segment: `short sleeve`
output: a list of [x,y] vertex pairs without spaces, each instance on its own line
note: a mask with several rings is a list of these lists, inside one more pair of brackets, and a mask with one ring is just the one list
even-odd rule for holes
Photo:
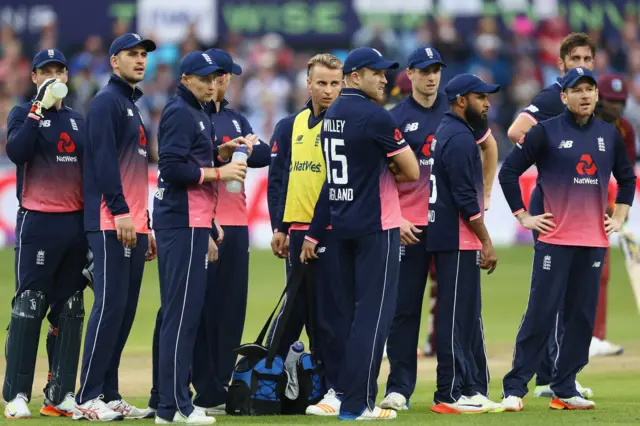
[[367,123],[367,129],[374,140],[387,157],[392,157],[410,148],[397,125],[396,121],[393,117],[390,112],[384,109],[380,108],[377,112],[370,117]]

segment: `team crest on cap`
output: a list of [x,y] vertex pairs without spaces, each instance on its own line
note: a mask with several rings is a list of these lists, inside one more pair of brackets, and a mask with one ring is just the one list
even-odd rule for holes
[[434,55],[433,56],[433,52],[431,48],[425,48],[425,51],[429,58],[432,59]]
[[136,38],[136,39],[140,41],[141,39],[141,38],[138,34],[134,33],[131,34]]
[[621,92],[622,90],[622,81],[619,79],[613,79],[611,82],[611,86],[614,91],[617,92]]
[[55,52],[54,49],[48,49],[48,55],[51,59],[52,58],[55,56]]
[[576,71],[579,73],[577,74],[584,75],[584,70],[582,68],[578,67],[577,69],[576,67]]
[[203,58],[210,64],[213,64],[212,60],[208,54],[204,53],[202,53]]

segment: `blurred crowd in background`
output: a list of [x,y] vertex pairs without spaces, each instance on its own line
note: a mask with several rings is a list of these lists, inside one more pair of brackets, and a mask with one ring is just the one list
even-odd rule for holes
[[[429,45],[438,49],[447,65],[443,72],[441,87],[455,74],[472,71],[487,81],[502,85],[503,90],[491,99],[490,123],[499,145],[500,159],[505,157],[511,146],[505,133],[515,117],[542,88],[554,82],[559,75],[556,63],[561,41],[570,31],[566,22],[560,17],[535,23],[523,16],[515,19],[510,28],[500,29],[493,17],[478,20],[475,36],[462,38],[451,20],[444,18],[428,19],[415,31],[398,32],[365,25],[353,36],[352,47],[370,45],[401,64],[400,70],[388,76],[388,100],[390,105],[408,95],[410,86],[403,74],[409,52],[421,45]],[[145,80],[140,86],[146,94],[139,102],[150,137],[150,161],[157,161],[156,132],[162,109],[178,83],[178,68],[180,57],[193,50],[217,47],[227,50],[243,68],[242,76],[234,76],[227,96],[231,107],[245,113],[255,132],[263,140],[268,141],[277,122],[303,106],[308,96],[306,85],[306,64],[309,58],[320,51],[294,50],[285,44],[281,36],[274,33],[251,39],[238,34],[226,34],[222,43],[216,46],[208,46],[198,40],[192,27],[179,44],[163,43],[149,57]],[[94,95],[110,76],[108,49],[112,39],[131,29],[118,22],[114,22],[112,34],[92,35],[80,46],[60,46],[56,41],[60,28],[54,22],[42,28],[39,44],[30,46],[21,43],[10,26],[0,27],[0,163],[7,162],[5,154],[7,114],[15,104],[31,99],[36,92],[30,78],[32,57],[39,49],[55,47],[62,49],[69,63],[69,94],[65,101],[71,107],[84,113]],[[628,79],[630,91],[625,114],[639,133],[640,127],[640,43],[636,18],[629,16],[616,40],[603,39],[600,32],[594,31],[589,33],[598,45],[594,71],[598,74],[615,71]],[[347,50],[335,50],[328,46],[326,50],[344,59]],[[155,34],[141,34],[153,40]]]

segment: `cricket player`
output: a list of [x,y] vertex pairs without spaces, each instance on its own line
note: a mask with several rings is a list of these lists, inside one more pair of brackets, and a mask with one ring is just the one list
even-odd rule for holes
[[[272,245],[273,253],[280,258],[289,254],[287,276],[288,282],[303,265],[299,260],[303,243],[311,222],[326,175],[325,142],[320,136],[323,119],[327,109],[338,97],[342,88],[343,63],[332,54],[323,53],[313,56],[307,63],[307,87],[310,97],[303,109],[279,122],[272,138],[272,147],[278,147],[272,165],[271,178],[278,170],[283,175],[274,210],[276,215]],[[338,382],[346,335],[347,325],[344,298],[340,282],[335,276],[338,260],[333,231],[327,230],[319,241],[322,247],[309,265],[309,271],[294,300],[288,295],[272,327],[273,332],[287,303],[295,303],[279,345],[278,354],[285,358],[291,345],[298,340],[304,326],[308,334],[314,333],[314,354],[325,370],[322,388],[326,392],[320,403],[307,407],[306,414],[324,416],[337,416],[339,412],[339,400],[343,391]],[[274,179],[269,179],[269,185],[275,185]],[[290,248],[284,247],[290,238]],[[311,307],[309,299],[315,302]]]
[[165,106],[159,123],[159,169],[158,188],[154,200],[153,222],[158,244],[158,262],[160,282],[162,321],[159,340],[159,403],[155,424],[185,423],[190,424],[212,424],[216,420],[194,409],[189,393],[189,384],[196,334],[203,310],[207,285],[207,265],[211,262],[213,241],[210,234],[213,221],[215,190],[213,182],[233,180],[244,181],[246,173],[246,162],[234,162],[222,168],[215,168],[214,141],[215,136],[207,106],[213,99],[217,74],[221,69],[207,53],[195,51],[186,55],[180,62],[181,79],[176,94]]
[[[246,197],[244,185],[239,193],[228,192],[225,184],[218,184],[217,195],[216,221],[222,228],[224,238],[219,246],[218,261],[209,265],[207,273],[206,307],[198,331],[198,346],[194,352],[192,383],[196,392],[194,406],[204,408],[207,414],[225,414],[225,403],[227,399],[227,390],[237,358],[233,352],[241,343],[247,303],[249,272],[249,239]],[[239,112],[229,107],[225,95],[233,75],[241,75],[242,69],[225,50],[211,49],[206,52],[220,69],[216,78],[213,102],[208,105],[212,108],[211,116],[217,139],[217,144],[225,144],[240,137],[253,135],[253,129],[245,117]],[[268,143],[257,141],[247,162],[247,167],[260,168],[270,164],[270,149]],[[218,238],[214,233],[216,226],[212,224],[212,239]]]
[[[565,107],[561,99],[561,77],[556,82],[541,91],[533,100],[518,116],[508,130],[508,137],[515,145],[525,135],[528,130],[538,123],[564,113]],[[571,68],[580,67],[592,70],[596,53],[596,46],[589,36],[583,33],[571,33],[562,40],[557,63],[563,77]],[[547,354],[541,358],[540,366],[536,371],[536,388],[533,396],[551,398],[553,394],[550,387],[558,346],[564,333],[564,324],[563,315],[560,310],[556,321],[557,325],[548,337],[548,349]],[[538,178],[536,186],[531,195],[529,208],[533,216],[544,213],[542,189]],[[592,389],[583,387],[579,383],[575,383],[582,395],[588,398],[593,395]],[[537,232],[533,231],[534,240],[537,240]]]
[[47,340],[47,350],[49,365],[49,380],[44,390],[45,394],[44,403],[40,411],[45,416],[71,416],[75,404],[74,395],[84,316],[83,293],[85,282],[82,272],[87,252],[87,244],[83,224],[83,205],[81,159],[84,142],[84,118],[64,104],[53,92],[54,84],[68,82],[67,63],[63,53],[56,49],[45,49],[34,56],[31,77],[38,90],[35,99],[14,107],[8,118],[8,131],[7,156],[17,167],[17,196],[20,208],[17,213],[15,262],[16,292],[11,302],[12,310],[5,350],[7,362],[2,396],[6,402],[5,415],[7,419],[31,418],[31,413],[26,403],[30,402],[42,321],[46,314],[50,324]]
[[[408,402],[415,388],[417,373],[416,349],[418,342],[423,297],[431,263],[431,254],[426,251],[426,238],[429,212],[428,207],[432,166],[431,149],[436,129],[449,109],[449,104],[444,94],[438,92],[442,69],[445,65],[436,49],[428,46],[421,46],[414,50],[408,59],[407,74],[411,82],[411,95],[391,109],[391,113],[397,121],[404,136],[419,160],[421,175],[417,182],[397,184],[404,223],[400,229],[401,239],[401,253],[400,276],[396,311],[387,342],[387,352],[390,364],[390,368],[385,399],[381,403],[381,407],[405,411],[409,406]],[[483,156],[484,192],[492,186],[497,164],[497,149],[496,142],[484,121],[473,130],[476,141],[482,149]],[[477,349],[482,376],[486,378],[486,359],[481,339]],[[488,394],[485,388],[482,394]]]
[[[473,129],[485,127],[490,103],[487,95],[499,91],[499,85],[488,84],[473,74],[462,74],[453,78],[445,87],[445,94],[450,106],[436,132],[431,145],[433,160],[431,175],[432,185],[429,200],[429,228],[427,238],[427,250],[434,258],[438,275],[438,288],[439,308],[437,312],[437,386],[431,411],[442,414],[479,413],[496,410],[501,407],[487,398],[486,382],[480,392],[476,386],[476,345],[479,341],[483,347],[481,308],[480,269],[488,269],[489,274],[495,271],[497,260],[490,237],[483,222],[484,204],[482,164]],[[484,359],[484,369],[489,373]]]
[[[588,355],[598,301],[599,284],[609,235],[620,230],[633,201],[636,179],[632,164],[627,156],[622,138],[616,127],[593,116],[598,94],[596,79],[589,69],[580,67],[568,71],[562,82],[562,101],[568,106],[564,113],[534,126],[511,151],[499,172],[499,180],[512,212],[523,226],[540,233],[534,249],[533,268],[528,304],[517,335],[512,369],[503,379],[503,405],[507,411],[520,411],[523,407],[523,398],[528,391],[527,387],[546,348],[544,341],[555,326],[558,311],[564,310],[566,332],[561,342],[551,383],[554,396],[549,406],[554,409],[589,409],[595,407],[595,402],[585,399],[576,387],[575,376],[588,362]],[[537,165],[543,197],[544,214],[532,215],[525,210],[518,178],[533,164]],[[613,215],[606,215],[608,184],[612,172],[620,186]]]
[[[396,411],[376,407],[377,381],[384,348],[395,310],[400,258],[400,228],[402,219],[396,181],[417,181],[420,174],[418,163],[391,113],[378,104],[383,103],[387,69],[398,68],[398,64],[384,59],[378,51],[369,47],[361,47],[350,52],[345,61],[344,70],[346,87],[326,112],[320,137],[324,143],[327,162],[327,177],[320,200],[329,200],[329,218],[333,235],[337,242],[339,280],[347,304],[349,324],[348,335],[340,367],[339,384],[344,393],[339,404],[339,418],[346,420],[372,420],[397,418]],[[306,261],[314,256],[317,241],[322,241],[317,232],[318,227],[313,223],[302,249],[301,260]],[[396,178],[388,166],[389,161],[393,163]],[[320,219],[317,207],[314,222]]]
[[[599,98],[596,107],[596,116],[604,121],[614,124],[620,133],[625,145],[627,155],[634,164],[636,155],[635,138],[635,132],[631,124],[622,116],[628,94],[628,90],[624,77],[616,74],[604,74],[598,77],[598,86]],[[623,352],[623,348],[606,340],[607,286],[609,279],[610,262],[609,251],[607,248],[600,285],[599,297],[593,336],[589,351],[590,356],[601,356],[618,355]],[[611,215],[615,206],[615,191],[610,190],[607,214]]]
[[107,85],[100,90],[89,106],[86,122],[87,140],[83,164],[83,186],[85,205],[84,223],[90,248],[94,257],[94,288],[95,300],[86,331],[79,392],[76,393],[76,411],[72,418],[105,421],[153,417],[153,411],[138,409],[124,401],[118,391],[118,368],[121,356],[135,317],[145,261],[156,257],[156,244],[149,228],[148,201],[148,170],[146,129],[136,105],[143,93],[136,85],[144,79],[148,53],[156,49],[155,43],[130,32],[115,39],[109,48],[110,64],[114,72]]

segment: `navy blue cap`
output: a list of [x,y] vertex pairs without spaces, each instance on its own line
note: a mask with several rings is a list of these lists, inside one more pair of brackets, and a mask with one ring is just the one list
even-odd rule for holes
[[469,93],[495,93],[500,90],[500,86],[495,84],[491,84],[484,82],[481,78],[474,74],[467,73],[458,75],[449,81],[445,87],[445,93],[449,101],[453,101],[459,96],[463,96]]
[[144,39],[137,34],[133,33],[127,33],[120,36],[113,41],[110,47],[109,51],[109,55],[113,56],[117,54],[123,50],[130,49],[136,46],[141,45],[145,48],[147,52],[151,52],[156,50],[156,45],[153,41],[148,39]]
[[220,71],[225,71],[220,67],[219,67],[207,53],[200,51],[193,51],[183,57],[180,63],[180,74],[188,75],[207,76]]
[[59,63],[66,67],[67,67],[67,62],[65,57],[62,52],[57,49],[43,49],[36,54],[33,59],[32,72],[40,68],[46,64],[54,62]]
[[242,71],[241,66],[233,62],[231,55],[227,52],[221,49],[209,49],[204,53],[207,53],[219,67],[223,69],[225,73],[231,73],[235,75],[241,75]]
[[597,80],[594,74],[589,70],[585,68],[579,67],[570,70],[566,73],[562,80],[562,89],[573,88],[580,80],[584,78],[589,79],[597,86]]
[[413,51],[409,56],[407,68],[414,68],[423,69],[428,67],[434,64],[439,64],[446,68],[446,64],[442,60],[439,52],[434,48],[427,46],[421,46]]
[[360,47],[351,51],[347,56],[344,63],[344,73],[347,74],[360,69],[365,68],[376,70],[380,70],[395,69],[399,68],[399,64],[396,62],[385,60],[380,52],[370,47]]

